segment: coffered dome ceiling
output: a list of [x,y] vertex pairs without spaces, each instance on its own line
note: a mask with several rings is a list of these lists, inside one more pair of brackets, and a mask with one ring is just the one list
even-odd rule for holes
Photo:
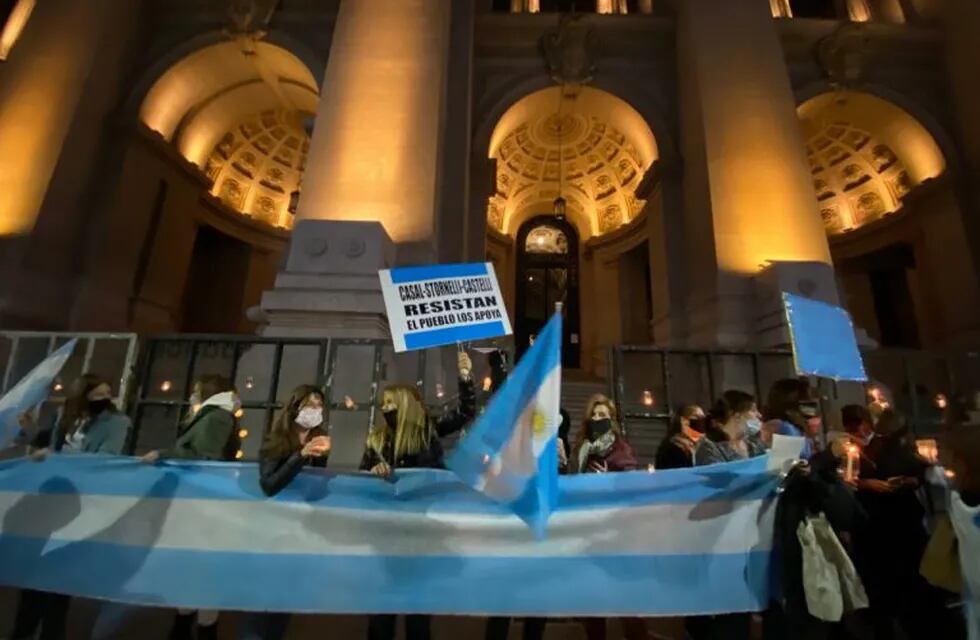
[[304,170],[309,141],[299,114],[282,110],[268,110],[246,119],[225,133],[213,149],[207,161],[205,170],[212,183],[211,192],[231,207],[260,221],[279,227],[292,227],[292,217],[288,210],[290,194],[298,188]]
[[568,215],[593,235],[609,232],[628,222],[640,212],[643,202],[636,199],[635,190],[644,173],[656,158],[656,145],[651,132],[642,118],[626,103],[610,94],[586,87],[574,98],[559,99],[559,88],[541,90],[519,101],[501,119],[491,141],[490,156],[497,160],[496,192],[488,204],[488,225],[502,232],[515,234],[517,225],[527,216],[551,211],[551,202],[559,195],[559,176],[562,196],[567,200]]
[[199,167],[212,181],[211,192],[232,208],[259,221],[278,227],[291,227],[292,219],[288,212],[290,193],[296,189],[301,178],[309,143],[305,123],[317,111],[318,95],[313,74],[297,57],[283,48],[259,41],[248,51],[243,51],[238,43],[229,41],[209,46],[189,54],[164,72],[149,91],[141,106],[140,115],[143,122],[177,148],[186,159]]
[[820,95],[802,105],[799,110],[821,215],[828,233],[832,235],[850,231],[900,209],[905,196],[919,184],[942,173],[945,168],[945,159],[932,137],[921,124],[901,109],[874,96],[853,92]]

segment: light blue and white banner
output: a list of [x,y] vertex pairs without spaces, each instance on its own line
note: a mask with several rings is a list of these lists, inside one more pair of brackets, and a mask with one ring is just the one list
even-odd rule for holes
[[562,315],[556,312],[513,371],[448,459],[446,466],[453,471],[466,483],[493,499],[507,505],[532,528],[536,536],[544,538],[549,517],[558,502],[558,466],[557,437],[560,423]]
[[313,470],[302,472],[288,488],[272,499],[260,494],[256,465],[229,463],[141,464],[130,458],[63,455],[41,463],[19,460],[0,463],[0,580],[2,584],[145,605],[217,609],[337,613],[424,612],[440,614],[650,616],[763,610],[769,599],[770,557],[776,475],[766,470],[766,458],[686,470],[572,476],[559,479],[557,508],[550,518],[548,539],[537,541],[527,526],[507,507],[462,484],[450,471],[399,472],[392,483],[364,475],[334,475]]
[[52,353],[25,376],[0,399],[0,450],[10,445],[20,431],[19,416],[38,405],[50,396],[53,381],[73,352],[78,339],[73,338]]
[[963,601],[969,640],[980,640],[980,507],[970,507],[963,502],[958,493],[954,491],[950,497],[950,515],[957,537],[959,557],[963,576]]
[[392,339],[396,352],[401,352],[502,336],[511,334],[511,327],[492,263],[469,263],[405,267],[378,271]]

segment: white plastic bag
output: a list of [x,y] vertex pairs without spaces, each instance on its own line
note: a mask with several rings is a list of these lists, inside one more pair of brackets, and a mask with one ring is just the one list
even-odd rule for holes
[[809,613],[819,619],[831,622],[839,622],[845,612],[868,607],[868,598],[862,583],[853,564],[824,514],[809,516],[798,527],[797,534],[802,550],[804,589]]
[[829,561],[819,540],[814,522],[824,514],[817,517],[808,517],[799,524],[797,531],[802,553],[802,573],[804,590],[809,613],[819,619],[832,622],[839,621],[843,614],[844,602],[837,568]]
[[843,602],[843,609],[845,613],[859,609],[868,608],[869,602],[867,594],[854,565],[826,517],[822,513],[813,520],[812,524],[816,538],[827,560],[836,568]]

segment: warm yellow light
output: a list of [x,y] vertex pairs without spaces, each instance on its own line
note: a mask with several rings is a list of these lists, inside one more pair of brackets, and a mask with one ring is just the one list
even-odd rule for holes
[[172,384],[170,380],[164,380],[161,384],[160,386],[160,390],[165,393],[170,391],[172,387]]
[[486,392],[490,391],[490,390],[492,386],[492,380],[490,376],[486,376],[483,380],[483,390]]
[[238,460],[242,459],[244,455],[243,451],[242,450],[238,450],[235,455],[235,459]]
[[[83,86],[89,75],[93,40],[101,37],[101,25],[97,22],[104,19],[102,11],[91,9],[94,3],[78,2],[49,9],[40,7],[34,21],[32,37],[19,42],[16,53],[3,66],[0,87],[0,236],[26,234],[32,230],[74,115]],[[25,3],[20,2],[15,9],[26,12]],[[20,20],[27,20],[22,13]]]
[[437,163],[445,57],[448,46],[449,2],[374,1],[341,2],[321,94],[322,99],[297,212],[298,219],[324,219],[381,222],[390,237],[397,242],[429,240],[435,229],[435,167]]
[[940,409],[944,409],[948,406],[948,402],[947,397],[941,393],[936,395],[935,400],[935,406]]
[[248,433],[249,433],[247,429],[240,429],[238,434],[240,439],[244,439],[248,437]]
[[847,5],[849,16],[852,21],[859,22],[868,22],[871,18],[871,12],[866,0],[848,0]]
[[237,419],[241,419],[244,415],[244,411],[241,407],[239,409],[235,411],[233,415]]
[[35,0],[19,0],[12,10],[5,26],[0,34],[0,60],[6,60],[10,53],[14,45],[19,38],[30,17],[35,5]]
[[645,406],[653,406],[655,403],[655,399],[653,393],[649,390],[644,390],[642,396],[642,401]]

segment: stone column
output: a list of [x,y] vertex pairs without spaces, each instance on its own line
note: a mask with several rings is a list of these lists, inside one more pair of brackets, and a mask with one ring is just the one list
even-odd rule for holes
[[980,116],[980,86],[976,79],[976,62],[980,57],[980,3],[973,0],[944,0],[941,4],[943,10],[942,19],[945,25],[947,75],[958,140],[963,163],[960,187],[966,201],[963,219],[973,259],[973,268],[980,274]]
[[93,218],[94,201],[110,167],[115,134],[106,126],[124,91],[132,59],[132,48],[139,30],[140,4],[135,2],[53,0],[37,2],[0,72],[0,322],[4,327],[67,329],[75,287],[87,242],[99,231],[99,221]]
[[784,338],[759,334],[781,319],[777,288],[795,290],[836,303],[838,299],[826,236],[821,221],[781,45],[769,5],[763,0],[688,0],[678,3],[678,56],[684,191],[685,240],[688,262],[688,343],[732,346],[774,344]]
[[338,14],[318,109],[295,227],[285,270],[278,275],[274,290],[266,292],[259,307],[250,311],[250,317],[264,325],[260,331],[268,335],[307,335],[349,337],[383,337],[387,334],[377,270],[397,263],[428,262],[435,260],[438,226],[436,193],[450,33],[451,0],[342,0]]

